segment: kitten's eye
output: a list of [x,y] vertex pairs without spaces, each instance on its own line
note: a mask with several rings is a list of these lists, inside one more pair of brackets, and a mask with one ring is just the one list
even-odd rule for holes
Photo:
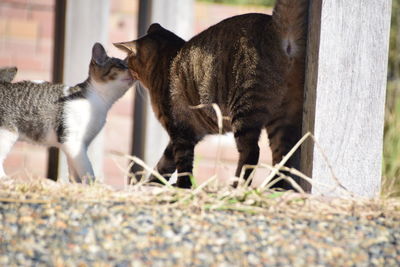
[[124,70],[128,68],[127,63],[126,63],[123,61],[119,63],[115,66],[119,69]]

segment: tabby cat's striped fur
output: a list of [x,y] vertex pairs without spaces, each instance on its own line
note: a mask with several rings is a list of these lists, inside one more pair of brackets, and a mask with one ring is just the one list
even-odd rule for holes
[[[278,0],[272,16],[261,14],[246,14],[227,19],[209,28],[186,42],[171,32],[156,24],[150,26],[147,35],[135,41],[114,44],[129,53],[128,65],[133,75],[139,79],[149,90],[153,109],[158,119],[168,132],[171,139],[157,167],[160,174],[171,173],[177,169],[179,173],[192,172],[194,146],[206,135],[218,133],[217,120],[213,108],[195,109],[190,107],[202,104],[218,103],[224,116],[231,118],[224,121],[224,132],[233,131],[240,156],[235,176],[240,176],[243,165],[256,165],[259,157],[258,140],[262,129],[266,127],[270,140],[274,163],[278,162],[300,137],[303,98],[305,41],[307,6],[307,0]],[[192,186],[188,176],[178,177],[177,186],[186,188]],[[280,187],[287,187],[286,183],[281,183]],[[251,173],[246,171],[245,178]]]

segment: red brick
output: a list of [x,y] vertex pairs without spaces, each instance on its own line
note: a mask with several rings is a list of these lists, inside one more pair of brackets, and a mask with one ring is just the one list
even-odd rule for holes
[[53,38],[54,32],[54,13],[53,11],[41,10],[34,10],[29,13],[29,18],[34,21],[38,23],[39,30],[39,34],[40,38]]
[[27,169],[27,173],[30,173],[44,177],[46,174],[47,154],[47,150],[43,147],[36,146],[32,145],[26,143],[18,142],[13,148],[7,157],[5,161],[4,167],[7,174],[11,174],[17,172],[21,172]]
[[[47,6],[50,8],[54,7],[55,3],[55,1],[58,1],[56,0],[30,0],[28,1],[29,5],[34,5]],[[18,0],[20,1],[22,0]]]
[[35,21],[19,19],[10,19],[9,23],[8,21],[7,35],[12,38],[18,38],[32,40],[36,40],[38,36],[38,23]]
[[5,56],[1,55],[0,58],[0,66],[13,66],[13,62],[10,56]]
[[20,40],[8,38],[4,43],[4,48],[7,53],[13,55],[13,56],[22,57],[28,58],[29,57],[35,56],[37,52],[37,44],[35,40]]
[[112,1],[111,2],[111,13],[121,13],[134,14],[138,12],[138,0],[114,0]]
[[16,3],[17,4],[26,4],[30,2],[30,0],[2,0],[2,2],[6,5],[11,5]]
[[128,168],[128,164],[124,159],[115,157],[106,156],[104,162],[104,182],[116,188],[120,189],[124,187],[127,182],[126,176],[126,171]]
[[123,153],[128,154],[130,153],[131,144],[132,130],[132,121],[128,119],[118,119],[111,117],[106,124],[105,129],[105,147],[106,151],[113,150]]
[[51,79],[51,75],[49,72],[39,71],[31,71],[23,69],[18,69],[17,75],[14,81],[29,80],[39,80],[50,81]]
[[30,70],[37,70],[41,71],[45,70],[44,67],[43,63],[41,60],[32,58],[24,57],[14,57],[13,60],[18,68]]
[[50,22],[45,23],[41,23],[38,25],[39,29],[38,30],[39,32],[38,37],[40,40],[44,39],[49,40],[53,40],[54,36],[54,27],[53,20],[48,21]]
[[5,38],[6,34],[6,32],[7,20],[2,18],[1,20],[0,18],[0,37],[1,39]]
[[0,17],[4,19],[6,18],[9,19],[25,19],[23,20],[27,19],[28,14],[27,9],[24,9],[14,8],[10,6],[5,5],[1,5],[0,8]]
[[50,58],[52,57],[53,49],[53,42],[54,42],[52,38],[42,38],[38,41],[37,46],[37,53],[41,56],[46,56]]

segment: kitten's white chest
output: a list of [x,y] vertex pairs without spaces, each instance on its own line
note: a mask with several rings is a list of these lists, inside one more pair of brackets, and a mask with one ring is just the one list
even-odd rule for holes
[[65,104],[64,111],[64,119],[65,131],[66,137],[68,141],[72,141],[90,143],[92,140],[98,133],[105,124],[108,108],[105,104],[101,97],[94,93],[88,93],[86,98],[77,99],[69,101]]

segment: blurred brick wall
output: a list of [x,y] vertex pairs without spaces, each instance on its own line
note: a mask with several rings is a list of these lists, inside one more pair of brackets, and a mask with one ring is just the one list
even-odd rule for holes
[[[52,49],[53,47],[53,36],[54,0],[0,0],[0,66],[18,66],[19,70],[17,74],[16,80],[28,79],[45,80],[51,80]],[[45,176],[47,168],[47,151],[43,147],[31,145],[26,143],[18,142],[14,147],[5,162],[5,170],[7,174],[21,176]]]
[[[18,66],[19,70],[16,80],[32,79],[37,80],[51,80],[53,38],[54,0],[0,0],[0,66]],[[105,182],[116,187],[122,187],[125,182],[127,167],[127,160],[109,154],[112,149],[129,155],[131,146],[131,131],[133,124],[132,118],[133,90],[131,90],[111,108],[105,129],[105,155],[104,160]],[[217,149],[220,143],[221,162],[218,173],[224,177],[233,176],[238,156],[232,136],[218,137],[213,136],[207,138],[196,147],[195,168],[195,175],[201,182],[215,174]],[[112,46],[112,43],[122,41],[135,39],[137,35],[138,0],[111,0],[111,7],[109,21],[109,41],[106,45],[107,52],[113,56],[123,58],[125,54]],[[47,148],[20,142],[18,142],[9,155],[5,163],[6,174],[21,176],[45,176],[47,168]],[[200,2],[195,4],[195,32],[197,33],[226,18],[234,15],[252,12],[270,13],[270,9],[259,7],[251,7],[220,5],[214,5]],[[267,148],[267,139],[265,135],[260,140],[261,156],[261,161],[270,163],[270,154]],[[258,176],[264,176],[265,172]]]

